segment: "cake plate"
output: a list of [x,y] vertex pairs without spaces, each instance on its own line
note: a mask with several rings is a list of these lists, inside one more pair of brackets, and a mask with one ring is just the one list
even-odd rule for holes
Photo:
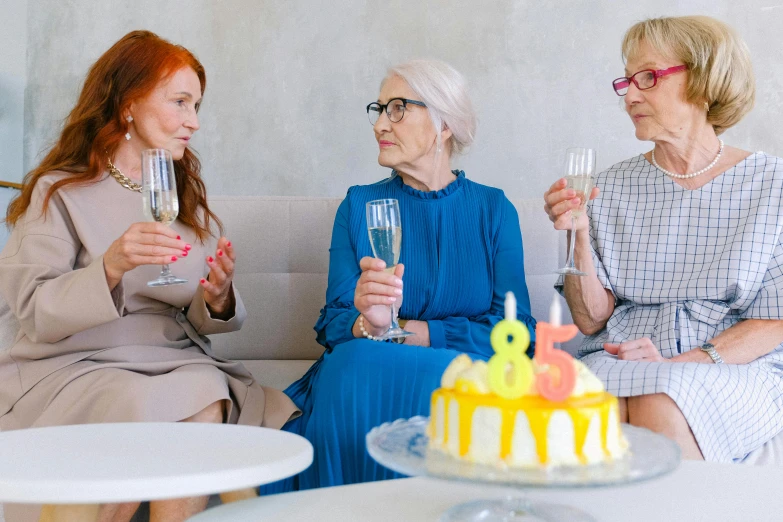
[[[408,419],[402,419],[373,428],[366,436],[368,453],[380,464],[396,472],[410,476],[428,476],[452,480],[495,484],[505,486],[532,488],[568,488],[609,486],[652,479],[673,471],[680,462],[680,448],[670,439],[646,429],[624,424],[622,430],[630,446],[628,455],[614,462],[584,466],[563,466],[548,468],[514,469],[475,464],[455,459],[441,452],[428,450],[427,417],[418,416]],[[528,501],[513,496],[498,500],[480,500],[456,506],[445,512],[439,522],[513,522],[517,521],[570,522],[595,522],[591,516],[573,507]]]

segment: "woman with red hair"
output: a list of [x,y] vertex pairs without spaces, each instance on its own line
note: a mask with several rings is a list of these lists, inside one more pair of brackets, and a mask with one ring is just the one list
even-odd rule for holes
[[[204,68],[189,51],[145,31],[135,31],[118,40],[90,69],[77,104],[67,119],[60,138],[39,166],[27,175],[21,195],[9,205],[6,222],[14,229],[0,257],[0,292],[22,327],[11,350],[0,354],[0,430],[71,424],[144,421],[226,422],[279,428],[298,412],[289,398],[278,390],[261,387],[241,364],[215,357],[205,335],[238,330],[246,314],[233,284],[235,253],[232,243],[220,235],[222,224],[209,208],[197,158],[189,148],[189,140],[199,127],[198,111],[206,83]],[[140,188],[142,149],[169,149],[174,161],[179,202],[179,217],[170,227],[144,220]],[[206,497],[151,503],[151,520],[183,520],[206,507]],[[189,280],[185,285],[151,288],[146,285],[166,263],[172,263],[177,275]],[[101,520],[130,520],[137,504],[102,506]]]

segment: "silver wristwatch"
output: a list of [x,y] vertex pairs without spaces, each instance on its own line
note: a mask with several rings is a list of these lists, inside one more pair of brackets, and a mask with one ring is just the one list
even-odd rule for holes
[[725,362],[723,360],[715,349],[714,345],[710,343],[705,343],[699,347],[701,350],[708,354],[715,364],[721,364]]

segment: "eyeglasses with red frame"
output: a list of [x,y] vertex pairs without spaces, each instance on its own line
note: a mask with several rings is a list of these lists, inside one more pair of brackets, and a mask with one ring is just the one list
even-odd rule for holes
[[616,79],[612,82],[614,90],[618,96],[625,96],[632,81],[639,90],[646,90],[656,86],[658,78],[686,70],[688,65],[680,65],[671,67],[666,69],[658,70],[647,69],[639,71],[630,77],[621,77]]

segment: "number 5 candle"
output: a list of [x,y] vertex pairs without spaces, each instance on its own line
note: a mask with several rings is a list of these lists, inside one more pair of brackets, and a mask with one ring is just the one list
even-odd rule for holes
[[[559,297],[555,294],[550,310],[550,323],[538,322],[536,328],[536,349],[534,359],[538,365],[546,370],[537,376],[537,388],[541,396],[551,401],[563,401],[569,397],[576,383],[576,370],[572,356],[566,352],[554,348],[554,342],[562,343],[574,338],[578,331],[576,325],[562,325]],[[557,370],[554,376],[552,369]]]

